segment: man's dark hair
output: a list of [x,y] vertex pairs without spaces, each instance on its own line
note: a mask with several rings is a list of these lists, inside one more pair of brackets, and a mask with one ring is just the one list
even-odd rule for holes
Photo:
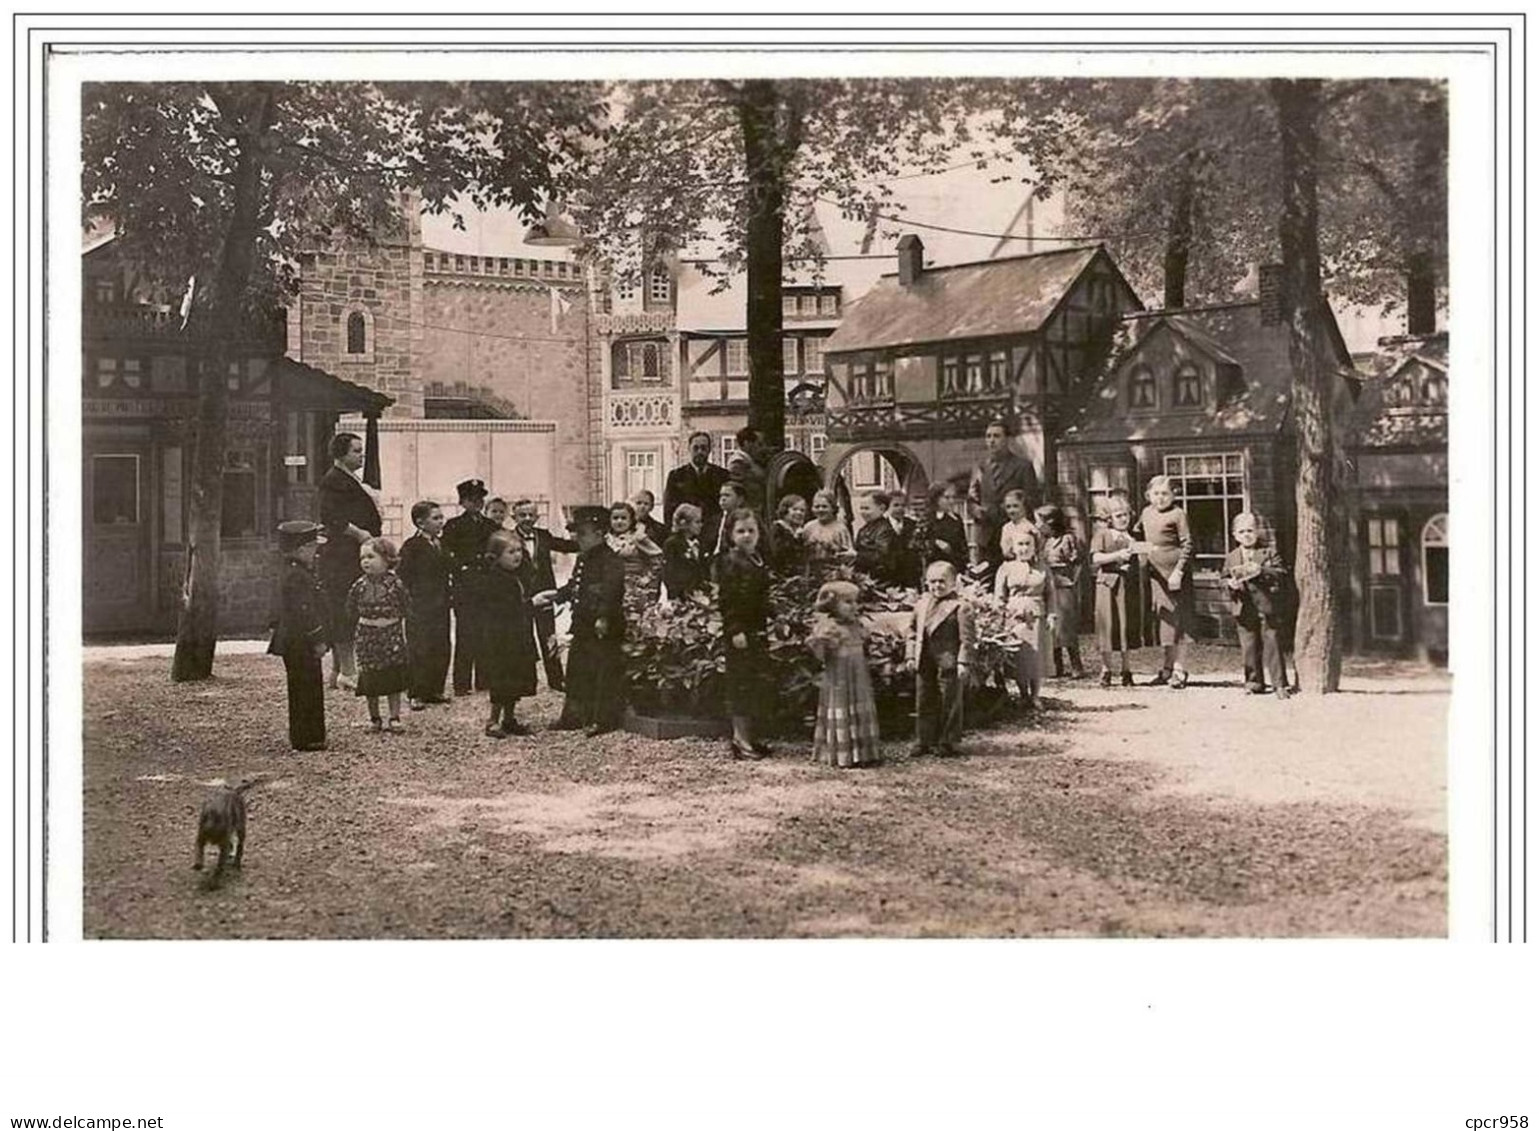
[[440,504],[430,500],[423,500],[413,504],[410,513],[411,519],[415,525],[420,527],[423,521],[430,515],[432,511],[440,508]]
[[361,438],[355,434],[344,432],[340,432],[333,437],[328,446],[328,451],[331,459],[336,460],[347,455],[354,441],[361,442]]
[[737,444],[740,449],[762,443],[761,433],[755,428],[751,426],[745,426],[737,431],[735,435]]

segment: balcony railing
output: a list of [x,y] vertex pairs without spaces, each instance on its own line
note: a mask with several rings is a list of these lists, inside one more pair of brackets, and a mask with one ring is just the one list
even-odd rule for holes
[[82,323],[83,336],[90,339],[176,340],[199,341],[212,338],[217,332],[233,342],[274,345],[281,351],[285,343],[285,325],[281,317],[264,322],[246,322],[233,337],[222,328],[216,328],[207,314],[194,314],[184,330],[179,311],[167,307],[133,304],[87,304],[83,312]]
[[672,428],[677,418],[676,397],[670,393],[613,393],[608,396],[607,424],[611,430],[629,430],[651,428]]

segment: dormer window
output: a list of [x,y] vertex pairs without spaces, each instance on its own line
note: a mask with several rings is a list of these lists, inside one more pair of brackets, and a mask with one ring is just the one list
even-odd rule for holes
[[1129,404],[1131,408],[1138,409],[1156,408],[1158,403],[1156,380],[1152,370],[1148,365],[1141,364],[1134,367],[1129,376]]
[[1182,364],[1176,371],[1174,379],[1174,404],[1178,407],[1199,407],[1203,403],[1200,373],[1195,365],[1188,362]]

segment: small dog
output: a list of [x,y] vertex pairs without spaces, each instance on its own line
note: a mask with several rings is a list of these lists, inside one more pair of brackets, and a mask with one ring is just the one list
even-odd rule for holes
[[216,880],[230,861],[233,841],[233,865],[237,868],[241,867],[244,848],[247,840],[247,815],[245,794],[257,779],[241,781],[234,788],[224,787],[204,802],[200,813],[195,848],[194,870],[202,871],[205,846],[216,845],[219,853],[214,875]]

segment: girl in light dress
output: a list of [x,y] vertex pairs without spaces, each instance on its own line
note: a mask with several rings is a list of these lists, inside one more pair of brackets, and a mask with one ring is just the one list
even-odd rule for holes
[[858,612],[859,588],[851,582],[835,581],[823,584],[814,603],[818,614],[807,646],[823,663],[812,755],[814,760],[836,768],[867,766],[879,761],[879,733],[875,698],[865,652],[865,635]]
[[1112,654],[1120,654],[1121,686],[1134,686],[1128,653],[1142,645],[1143,609],[1140,565],[1134,550],[1134,539],[1129,530],[1132,520],[1131,504],[1124,493],[1114,493],[1106,503],[1105,522],[1093,534],[1089,549],[1090,559],[1095,571],[1095,631],[1102,662],[1100,686],[1112,687]]
[[835,495],[831,490],[823,489],[814,494],[811,506],[813,517],[801,529],[802,538],[807,548],[808,562],[815,576],[837,565],[853,562],[855,553],[853,537],[839,513]]
[[1038,565],[1038,541],[1035,533],[1019,536],[1012,542],[1003,543],[1006,559],[997,570],[995,578],[995,595],[1006,603],[1007,611],[1014,623],[1018,647],[1016,653],[1016,679],[1023,709],[1034,710],[1040,703],[1043,657],[1049,647],[1056,618],[1048,609],[1048,572]]
[[1149,546],[1146,561],[1149,586],[1149,609],[1157,625],[1158,641],[1163,650],[1163,664],[1152,684],[1183,688],[1189,680],[1184,661],[1194,612],[1192,588],[1185,575],[1193,553],[1193,542],[1186,512],[1176,504],[1172,483],[1168,476],[1160,475],[1150,479],[1146,496],[1149,503],[1140,516],[1138,527]]

